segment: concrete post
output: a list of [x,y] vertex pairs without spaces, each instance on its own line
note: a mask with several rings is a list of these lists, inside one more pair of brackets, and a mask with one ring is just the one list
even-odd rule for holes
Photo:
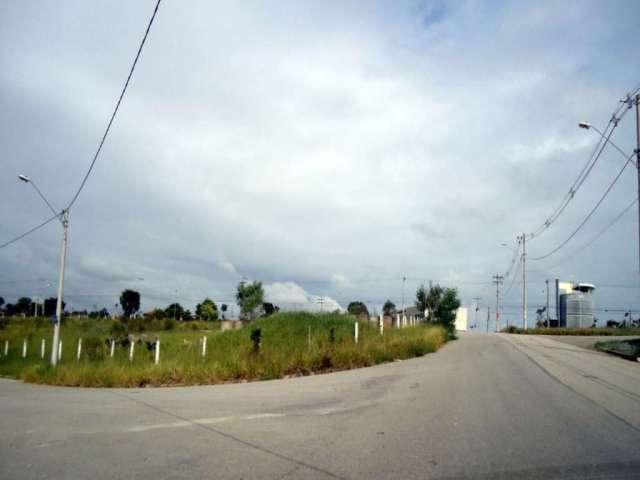
[[356,320],[354,327],[354,338],[356,345],[358,342],[358,332],[359,334],[358,327],[358,323]]
[[384,318],[382,314],[380,314],[379,317],[379,327],[380,335],[383,335],[384,331]]
[[114,355],[115,345],[115,340],[112,339],[111,341],[110,350],[110,356],[112,359]]
[[205,357],[206,357],[207,345],[207,336],[204,336],[202,340],[202,356]]
[[133,361],[134,353],[135,343],[133,340],[130,345],[129,359],[131,363]]
[[155,343],[155,364],[157,365],[159,364],[160,356],[160,341],[158,338]]
[[23,342],[22,358],[26,358],[27,352],[27,341],[25,338]]
[[77,361],[79,361],[81,357],[82,347],[82,338],[80,338],[78,339],[77,350]]
[[59,360],[61,359],[62,349],[62,342],[61,338],[58,342],[58,351],[57,360]]
[[47,340],[43,339],[41,341],[41,359],[44,359],[45,355],[46,345],[46,341]]
[[7,340],[5,340],[4,349],[4,355],[5,357],[8,356],[9,346],[9,341]]

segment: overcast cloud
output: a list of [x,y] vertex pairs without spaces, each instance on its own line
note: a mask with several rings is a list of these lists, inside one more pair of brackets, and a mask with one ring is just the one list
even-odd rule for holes
[[[597,141],[596,133],[576,128],[582,119],[604,127],[620,98],[640,81],[640,75],[630,47],[639,35],[640,6],[636,1],[604,2],[180,2],[164,0],[128,92],[98,163],[71,215],[66,298],[74,307],[113,306],[122,288],[139,289],[145,310],[177,300],[191,308],[205,296],[229,304],[241,277],[264,281],[268,298],[283,305],[317,308],[316,295],[337,308],[357,299],[378,310],[386,298],[402,303],[402,278],[406,276],[405,303],[412,303],[417,285],[430,280],[458,288],[465,305],[476,295],[493,304],[492,275],[507,270],[516,236],[541,224],[567,191]],[[15,178],[19,172],[31,176],[59,209],[70,200],[89,164],[121,88],[155,2],[4,2],[0,6],[0,244],[46,219],[48,211],[32,189]],[[632,210],[594,244],[560,266],[553,267],[589,239],[636,196],[635,170],[630,167],[595,216],[564,250],[529,267],[531,307],[544,303],[544,280],[557,277],[595,283],[598,307],[640,308],[636,210]],[[58,269],[61,228],[54,223],[0,252],[0,294],[11,302],[19,295],[54,295]],[[545,253],[569,235],[602,193],[624,161],[610,149],[560,220],[529,246],[533,255]],[[631,154],[635,143],[633,115],[627,115],[613,138]],[[505,299],[505,314],[515,319],[522,289],[516,284]]]

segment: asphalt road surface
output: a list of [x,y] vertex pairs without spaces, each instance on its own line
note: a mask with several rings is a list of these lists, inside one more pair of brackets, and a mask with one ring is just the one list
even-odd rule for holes
[[472,333],[426,357],[359,370],[276,381],[196,387],[145,389],[74,389],[31,385],[0,379],[0,478],[100,479],[105,478],[265,478],[269,479],[316,478],[359,478],[582,479],[640,478],[640,364],[541,337]]

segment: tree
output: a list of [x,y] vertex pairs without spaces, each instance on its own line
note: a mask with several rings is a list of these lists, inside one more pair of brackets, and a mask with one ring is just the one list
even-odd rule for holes
[[222,304],[221,306],[222,316],[223,321],[225,318],[225,313],[226,313],[228,309],[228,305],[226,304]]
[[446,329],[449,334],[453,334],[455,327],[456,312],[460,305],[460,301],[457,295],[457,290],[454,288],[443,288],[436,284],[427,291],[423,285],[416,291],[416,307],[428,311],[428,321],[432,323],[440,324]]
[[[50,297],[44,301],[43,306],[44,316],[51,316],[55,315],[57,302],[57,298],[53,297]],[[62,311],[64,311],[66,304],[63,300],[62,305]]]
[[280,309],[278,306],[268,302],[266,302],[262,304],[265,316],[269,316],[273,314],[278,312]]
[[457,289],[453,288],[445,288],[439,304],[438,305],[435,310],[435,316],[438,323],[443,325],[450,335],[454,334],[455,326],[456,312],[460,306],[460,301],[457,294]]
[[22,297],[20,298],[19,298],[15,305],[15,310],[16,314],[24,314],[28,315],[30,312],[32,302],[31,298],[27,297]]
[[358,316],[363,315],[369,316],[369,314],[368,310],[366,306],[363,302],[359,301],[354,301],[348,304],[347,310],[349,314]]
[[4,305],[5,301],[3,297],[0,297],[0,307],[2,307]]
[[165,309],[165,313],[166,317],[174,319],[179,319],[183,318],[184,314],[184,310],[182,306],[178,303],[172,303]]
[[203,301],[196,306],[196,317],[208,321],[218,320],[218,312],[216,303],[209,298],[205,298]]
[[137,292],[129,289],[125,289],[122,293],[120,297],[120,304],[122,308],[124,316],[127,318],[129,318],[140,309],[140,294]]
[[428,293],[423,284],[416,290],[416,300],[415,304],[417,309],[424,314],[428,309],[428,305],[427,301]]
[[383,307],[383,314],[386,316],[390,316],[394,315],[396,311],[396,307],[395,304],[388,299],[385,303]]
[[184,321],[189,321],[193,319],[193,316],[191,312],[187,309],[185,309],[182,314],[181,318],[180,319]]
[[236,296],[236,300],[241,309],[241,315],[245,318],[253,319],[254,315],[254,311],[257,307],[262,306],[264,298],[264,291],[261,282],[254,282],[248,283],[243,281],[238,284]]
[[427,320],[436,322],[435,313],[442,299],[444,291],[440,285],[436,284],[435,286],[430,287],[426,296],[425,303],[425,308],[427,312]]

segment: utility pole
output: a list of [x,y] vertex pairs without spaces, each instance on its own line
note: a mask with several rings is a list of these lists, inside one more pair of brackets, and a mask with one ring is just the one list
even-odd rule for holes
[[404,310],[404,304],[405,300],[404,293],[406,279],[407,278],[403,276],[402,283],[402,313],[403,317],[405,313]]
[[547,327],[550,327],[549,307],[549,306],[549,279],[545,280],[546,286],[546,323]]
[[487,334],[489,330],[490,314],[490,307],[487,307],[487,315],[486,328]]
[[527,320],[527,298],[526,275],[526,235],[524,232],[521,237],[517,238],[522,241],[523,250],[522,257],[523,285],[523,326],[526,331],[528,327]]
[[481,299],[481,297],[474,297],[475,305],[475,314],[474,327],[477,328],[478,328],[478,318],[479,302]]
[[56,307],[56,314],[51,352],[51,363],[54,368],[57,364],[58,358],[58,348],[60,337],[60,328],[62,312],[62,299],[64,287],[64,278],[66,261],[66,257],[68,234],[69,212],[67,209],[62,212],[63,238],[61,252],[60,267],[58,291]]
[[499,289],[504,280],[504,276],[502,275],[497,274],[493,276],[493,282],[496,286],[496,332],[500,331],[499,330],[499,320],[500,322],[499,313]]
[[[636,162],[638,181],[638,194],[640,197],[640,95],[636,95],[635,99],[636,113],[636,124],[637,144],[635,152],[636,154]],[[639,201],[638,214],[638,232],[639,236],[638,240],[639,256],[639,273],[640,271],[640,203]]]

